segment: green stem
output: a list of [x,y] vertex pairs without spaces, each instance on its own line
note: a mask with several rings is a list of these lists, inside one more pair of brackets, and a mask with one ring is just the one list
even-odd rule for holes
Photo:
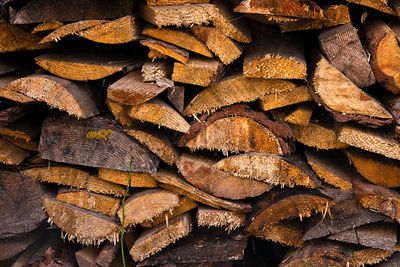
[[131,177],[132,173],[131,168],[131,162],[129,168],[129,173],[128,182],[122,201],[122,221],[121,232],[120,236],[121,236],[120,240],[121,244],[121,253],[122,257],[123,267],[126,267],[126,265],[124,253],[124,245],[123,241],[125,229],[125,202],[129,189],[131,181]]

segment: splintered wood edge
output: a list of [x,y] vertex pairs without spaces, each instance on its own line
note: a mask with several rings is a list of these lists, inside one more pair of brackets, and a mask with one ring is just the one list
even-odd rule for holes
[[295,221],[284,221],[274,224],[266,224],[262,230],[251,229],[251,233],[257,238],[268,240],[284,245],[291,246],[296,248],[300,248],[304,243],[303,238],[303,228],[299,222]]
[[383,261],[391,256],[396,251],[389,251],[381,249],[371,248],[366,248],[356,251],[355,250],[352,254],[350,262],[351,266],[360,267],[362,267],[368,264],[377,264]]
[[0,162],[4,164],[11,165],[18,165],[24,161],[29,155],[29,152],[26,151],[22,149],[10,142],[2,138],[0,138]]
[[240,227],[244,226],[246,218],[246,214],[230,211],[217,209],[206,207],[200,206],[202,207],[198,207],[196,215],[197,221],[197,225],[200,226],[217,227],[221,227],[226,226],[226,231],[230,232]]

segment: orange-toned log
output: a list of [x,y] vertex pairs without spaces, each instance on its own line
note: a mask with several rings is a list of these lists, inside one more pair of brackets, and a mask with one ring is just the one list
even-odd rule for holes
[[129,187],[147,187],[151,188],[153,187],[157,187],[157,182],[150,174],[146,173],[131,172],[129,175],[129,172],[116,170],[111,169],[99,168],[99,172],[98,177],[102,180],[108,181],[112,183],[128,186],[129,176],[131,176],[130,183]]

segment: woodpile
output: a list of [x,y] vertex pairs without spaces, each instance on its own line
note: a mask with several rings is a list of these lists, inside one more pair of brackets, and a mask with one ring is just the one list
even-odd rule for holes
[[301,0],[117,0],[2,0],[0,7],[0,266],[78,266],[82,267],[153,266],[400,266],[400,246],[398,226],[400,219],[400,4],[399,0],[349,0],[343,1]]

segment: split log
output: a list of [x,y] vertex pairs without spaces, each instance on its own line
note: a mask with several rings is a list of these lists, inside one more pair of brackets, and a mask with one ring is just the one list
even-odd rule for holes
[[236,155],[225,158],[219,161],[213,165],[213,168],[229,173],[232,175],[254,179],[276,186],[280,185],[281,187],[286,186],[290,187],[299,186],[303,186],[311,188],[316,188],[320,183],[302,158],[298,156],[281,157],[273,154],[257,153],[246,153],[244,154]]
[[373,9],[375,9],[381,12],[395,16],[396,14],[394,10],[390,7],[387,4],[387,0],[373,1],[375,0],[345,0],[348,2],[364,6],[369,7]]
[[28,233],[18,235],[13,238],[4,239],[0,240],[0,261],[3,265],[4,264],[4,260],[11,258],[15,256],[25,250],[34,243],[38,240],[43,233],[41,229],[37,229],[39,230],[32,231]]
[[178,27],[183,26],[187,26],[207,24],[211,22],[213,12],[215,12],[215,6],[207,3],[197,4],[182,5],[160,6],[147,6],[142,3],[138,5],[138,11],[140,16],[147,21],[155,25],[160,28],[166,26],[176,26]]
[[185,88],[182,86],[174,86],[167,89],[167,97],[168,99],[181,114],[184,114],[185,93]]
[[352,191],[352,186],[351,179],[349,175],[352,171],[349,165],[345,160],[342,154],[335,153],[326,151],[313,151],[309,150],[305,153],[307,160],[308,164],[310,165],[316,175],[322,179],[327,183],[337,187],[344,190]]
[[67,79],[80,81],[97,80],[111,75],[120,71],[137,68],[141,63],[137,60],[131,58],[124,55],[118,55],[104,54],[99,55],[87,53],[83,54],[68,54],[48,53],[39,56],[35,58],[36,62],[39,66],[53,74]]
[[107,98],[106,103],[108,108],[115,118],[118,123],[123,126],[134,126],[138,124],[138,121],[132,118],[128,115],[128,106],[124,105],[111,101]]
[[286,107],[279,109],[271,110],[271,113],[274,119],[279,121],[288,123],[302,126],[306,126],[309,124],[312,114],[314,107],[314,103],[312,102],[306,102],[290,107]]
[[149,187],[149,188],[158,186],[156,181],[150,174],[146,173],[131,172],[131,175],[128,173],[130,172],[109,169],[101,168],[99,169],[99,173],[98,175],[100,179],[114,183],[123,185],[128,186],[129,176],[132,176],[131,177],[130,182],[130,187]]
[[317,121],[315,122],[309,122],[306,126],[296,125],[292,124],[291,126],[295,139],[299,142],[305,145],[310,147],[314,147],[318,149],[340,149],[348,147],[348,145],[339,141],[336,136],[335,132],[333,128],[333,123],[329,121]]
[[132,257],[136,261],[142,261],[147,258],[161,250],[169,245],[186,236],[190,233],[192,229],[192,225],[190,215],[186,213],[171,219],[168,223],[164,223],[157,226],[151,229],[144,231],[135,242],[129,251]]
[[219,150],[226,154],[229,152],[258,152],[271,153],[281,155],[289,155],[293,150],[291,144],[292,134],[290,127],[284,124],[270,120],[264,113],[251,110],[247,105],[237,104],[238,105],[229,106],[209,115],[205,114],[196,122],[192,123],[188,134],[182,136],[178,143],[180,147],[185,146],[193,150],[200,149]]
[[80,267],[85,267],[83,266],[91,267],[95,267],[96,265],[96,259],[98,255],[99,251],[99,249],[93,246],[87,246],[89,247],[85,247],[79,250],[74,253],[76,260],[79,266]]
[[57,194],[56,199],[62,202],[87,210],[99,213],[106,215],[110,217],[115,217],[120,204],[120,199],[113,197],[94,193],[83,190],[75,189],[70,189],[65,188],[58,190]]
[[1,209],[2,211],[0,215],[0,238],[8,238],[23,233],[29,232],[38,228],[45,220],[46,216],[42,209],[42,202],[41,198],[47,191],[39,182],[17,172],[11,172],[3,170],[0,173],[0,185],[2,193],[0,196]]
[[225,172],[211,168],[216,162],[211,158],[200,156],[193,154],[185,153],[181,155],[176,163],[179,171],[187,181],[199,189],[216,197],[220,197],[228,199],[243,199],[249,197],[254,197],[271,190],[272,186],[262,182],[249,179],[243,177],[237,177]]
[[389,158],[400,160],[400,141],[396,140],[385,131],[377,129],[368,129],[345,124],[337,124],[335,127],[336,133],[338,140],[352,146],[356,147],[372,152],[382,155]]
[[375,224],[370,224],[351,229],[338,233],[328,236],[328,239],[343,242],[357,244],[367,247],[369,247],[392,251],[394,250],[397,242],[397,229],[396,224],[384,223],[373,223]]
[[6,89],[38,101],[43,101],[50,106],[64,111],[79,118],[87,118],[99,114],[101,110],[101,108],[97,100],[98,99],[96,90],[86,84],[74,82],[69,80],[50,75],[35,74],[15,80],[9,83]]
[[[45,0],[34,0],[26,4],[14,15],[10,19],[12,24],[21,24],[42,23],[48,21],[76,21],[94,19],[103,19],[119,17],[132,13],[133,2],[126,0],[124,0],[118,3],[118,5],[113,5],[114,2],[109,0],[97,0],[93,1],[79,0],[73,0],[69,2],[66,2],[62,0],[53,1]],[[113,8],[103,8],[108,6],[113,6]]]
[[34,122],[30,120],[20,120],[18,121],[4,126],[0,126],[0,135],[12,137],[11,138],[21,139],[25,141],[31,141],[37,138],[40,134],[40,125],[38,125]]
[[181,197],[179,200],[179,204],[170,211],[170,210],[165,211],[162,213],[156,216],[146,220],[141,223],[140,225],[145,228],[151,228],[155,226],[179,215],[189,211],[197,207],[197,203],[186,197]]
[[234,261],[243,259],[245,249],[247,245],[247,237],[240,232],[228,234],[222,230],[216,229],[212,232],[205,229],[198,228],[193,230],[189,237],[182,240],[138,264],[137,266],[155,266],[173,264],[199,266],[208,266],[206,262],[219,262],[216,266],[221,266],[220,263],[222,262]]
[[219,108],[241,102],[250,102],[270,94],[274,96],[278,94],[294,90],[296,88],[296,84],[290,81],[275,79],[262,79],[250,78],[239,75],[228,75],[214,85],[206,88],[194,97],[184,110],[184,115],[190,116],[207,112],[213,112]]
[[320,54],[315,54],[313,60],[313,69],[310,73],[309,79],[311,86],[309,87],[311,95],[316,102],[320,104],[329,112],[333,115],[334,119],[340,122],[345,122],[353,120],[366,125],[374,127],[390,124],[393,120],[391,114],[384,108],[382,104],[359,88],[348,78],[330,63]]
[[206,26],[192,26],[191,29],[195,36],[196,36],[205,43],[210,50],[226,65],[230,64],[240,57],[242,53],[244,48],[238,43],[230,39],[221,32],[216,27]]
[[286,34],[281,34],[273,29],[259,27],[255,40],[249,45],[244,57],[243,70],[243,75],[247,77],[272,79],[305,79],[307,75],[306,73],[307,69],[304,53],[304,46],[303,42],[300,38]]
[[224,65],[220,61],[213,59],[208,59],[196,57],[193,57],[188,60],[187,64],[183,64],[175,61],[172,77],[172,81],[202,86],[210,86],[218,82],[223,74],[224,70]]
[[210,1],[208,0],[147,0],[147,2],[146,2],[148,6],[154,6],[171,5],[175,5],[194,4],[207,3]]
[[394,119],[396,123],[395,127],[394,135],[397,140],[400,140],[400,95],[395,96],[389,93],[384,95],[381,99],[383,103],[394,118]]
[[18,75],[8,75],[10,76],[6,76],[0,77],[0,97],[12,100],[16,102],[25,103],[33,102],[36,100],[34,99],[26,96],[15,91],[9,90],[7,90],[7,86],[12,82],[20,78],[20,76]]
[[168,56],[163,54],[156,50],[152,49],[150,49],[148,54],[148,58],[149,58],[153,61],[159,59],[168,59]]
[[113,263],[116,256],[120,248],[120,246],[118,245],[114,245],[110,243],[106,243],[102,248],[96,258],[96,264],[102,267],[109,267]]
[[2,138],[18,147],[23,149],[24,150],[36,152],[38,151],[39,141],[39,139],[31,140],[27,141],[21,138],[9,136],[7,135],[1,135],[1,139]]
[[[138,172],[156,172],[159,162],[149,151],[138,144],[113,122],[107,119],[100,117],[84,120],[75,120],[66,116],[50,116],[43,122],[39,149],[41,156],[45,159],[61,162],[86,166],[107,168],[125,171],[131,170]],[[53,145],[57,142],[57,146]]]
[[246,217],[244,213],[240,213],[231,211],[216,209],[208,207],[200,206],[197,210],[196,216],[197,220],[197,226],[218,227],[226,227],[225,230],[229,232],[245,225]]
[[398,75],[400,68],[398,63],[400,59],[400,48],[397,41],[395,33],[376,15],[370,15],[364,25],[365,37],[367,46],[371,55],[371,59],[370,63],[376,79],[384,88],[393,93],[396,94],[400,93],[400,75]]
[[155,83],[146,83],[142,82],[142,77],[140,71],[136,70],[129,73],[109,86],[107,90],[107,98],[112,101],[118,103],[126,105],[136,105],[141,104],[155,97],[165,90],[167,88],[164,86],[159,86]]
[[393,251],[389,251],[380,249],[370,248],[363,248],[365,249],[360,249],[352,253],[351,261],[350,262],[351,266],[360,267],[362,267],[366,265],[366,264],[370,265],[377,264],[384,261],[396,252],[397,249]]
[[170,171],[162,170],[154,175],[155,179],[162,184],[159,186],[161,187],[187,197],[191,199],[204,204],[218,209],[221,208],[233,211],[244,212],[251,212],[251,205],[246,203],[230,201],[214,197],[203,192],[188,183],[176,174]]
[[114,243],[118,242],[119,238],[120,226],[111,218],[102,214],[92,212],[58,201],[53,196],[47,195],[43,197],[43,204],[45,209],[49,216],[49,221],[56,224],[60,229],[66,233],[66,237],[71,240],[76,238],[77,242],[86,245],[92,245],[90,244],[98,245],[106,239]]
[[140,128],[130,128],[125,130],[126,134],[127,133],[149,149],[152,152],[169,165],[174,165],[178,158],[178,153],[169,140],[166,136],[159,132],[150,129]]
[[329,196],[330,197],[335,200],[335,203],[338,204],[343,203],[341,202],[355,198],[353,191],[349,191],[340,189],[335,187],[324,184],[323,183],[319,189],[318,187],[318,191],[325,195]]
[[53,31],[65,25],[63,22],[57,21],[56,20],[54,21],[44,22],[38,25],[33,28],[32,33],[44,32],[49,31]]
[[145,82],[155,82],[160,79],[169,77],[172,73],[172,67],[168,61],[162,60],[158,60],[154,62],[147,60],[144,64],[141,69],[141,73],[142,81]]
[[299,103],[312,100],[311,96],[306,86],[300,85],[289,91],[279,92],[265,95],[261,97],[259,101],[259,108],[265,111],[281,107]]
[[351,23],[347,23],[347,24],[326,30],[319,34],[318,39],[320,48],[331,64],[344,74],[358,87],[362,88],[367,87],[375,83],[375,77],[368,60],[367,55],[362,45],[357,33],[357,29],[353,27]]
[[204,56],[211,58],[213,57],[213,53],[208,49],[206,45],[191,33],[186,30],[177,29],[173,28],[157,28],[148,24],[142,31],[142,35],[149,36],[172,44],[183,48],[186,50],[191,51]]
[[278,223],[280,221],[293,217],[299,217],[301,221],[304,217],[309,217],[314,213],[320,213],[329,214],[330,207],[335,204],[335,201],[315,190],[305,189],[287,189],[283,190],[273,190],[259,197],[254,205],[253,212],[251,216],[251,222],[247,229],[251,232],[253,231],[257,232],[263,229],[265,225]]
[[400,167],[398,161],[386,158],[378,155],[355,149],[347,149],[345,152],[351,163],[362,176],[369,181],[373,183],[381,186],[390,187],[400,187]]
[[37,103],[20,103],[13,105],[4,109],[0,110],[0,126],[3,126],[14,122],[18,120],[36,112],[40,111],[41,107],[42,106],[35,104]]
[[320,215],[314,217],[306,224],[303,238],[305,241],[319,238],[338,233],[360,226],[371,223],[379,222],[385,220],[387,217],[381,214],[369,210],[362,207],[356,199],[349,199],[351,200],[346,200],[341,203],[337,204],[331,208],[331,216],[326,216],[324,217]]
[[[175,207],[179,205],[179,198],[178,194],[173,193],[166,190],[158,189],[150,189],[144,191],[138,192],[133,194],[126,200],[124,209],[125,221],[125,225],[134,225],[139,224],[160,214],[166,211],[171,211]],[[123,206],[118,211],[118,216],[121,222],[123,219]]]
[[139,39],[140,35],[140,29],[137,18],[131,15],[129,15],[107,22],[100,24],[78,32],[78,35],[84,38],[98,43],[111,44],[122,44],[131,42]]
[[9,165],[18,165],[24,161],[29,155],[29,153],[10,142],[0,137],[0,163],[6,164]]
[[141,40],[140,43],[145,46],[149,47],[149,48],[176,60],[184,64],[186,64],[189,58],[189,53],[186,51],[173,45],[164,42],[156,39],[147,38]]

